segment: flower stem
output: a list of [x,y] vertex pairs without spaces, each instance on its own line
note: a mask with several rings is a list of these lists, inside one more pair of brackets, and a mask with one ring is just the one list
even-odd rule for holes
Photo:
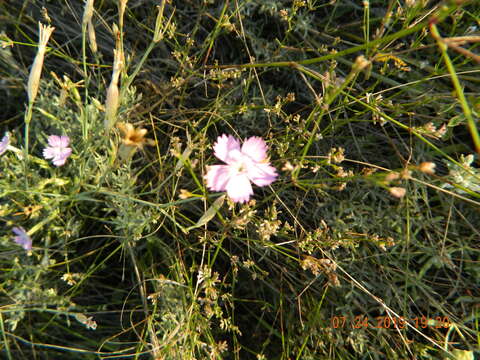
[[477,154],[480,154],[480,136],[473,117],[472,112],[467,101],[453,64],[449,56],[447,51],[448,47],[444,40],[441,37],[435,24],[431,23],[430,26],[430,30],[432,35],[435,39],[442,53],[442,56],[444,60],[451,77],[453,85],[455,89],[455,93],[462,108],[464,114],[467,120],[467,125],[473,141]]

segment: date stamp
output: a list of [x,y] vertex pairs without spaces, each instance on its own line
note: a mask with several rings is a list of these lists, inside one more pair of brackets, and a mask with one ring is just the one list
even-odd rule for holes
[[364,315],[359,315],[349,319],[347,316],[333,316],[330,320],[331,328],[336,329],[350,328],[357,329],[365,328],[380,329],[403,329],[407,327],[407,323],[417,329],[436,328],[434,329],[449,328],[452,324],[447,316],[442,317],[440,316],[429,318],[425,316],[415,317],[409,319],[402,317],[379,316],[371,319]]

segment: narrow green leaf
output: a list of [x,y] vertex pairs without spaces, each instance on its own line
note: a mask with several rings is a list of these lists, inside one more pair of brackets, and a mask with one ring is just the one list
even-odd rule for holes
[[191,226],[186,229],[188,231],[202,226],[209,222],[216,214],[219,209],[220,209],[224,202],[226,195],[222,195],[217,199],[214,202],[207,210],[197,222],[195,225]]

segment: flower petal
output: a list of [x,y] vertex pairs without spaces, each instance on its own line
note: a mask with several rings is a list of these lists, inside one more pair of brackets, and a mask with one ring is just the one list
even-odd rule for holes
[[228,182],[226,188],[228,196],[235,202],[241,202],[239,203],[247,202],[252,194],[253,194],[253,190],[250,182],[246,174],[237,174],[239,175],[232,176]]
[[55,166],[60,167],[58,166],[63,166],[65,163],[67,159],[68,158],[56,158],[52,160],[52,162]]
[[276,179],[278,175],[275,168],[269,165],[269,163],[252,163],[247,166],[247,171],[248,177],[252,182],[258,186],[265,186],[271,184]]
[[61,137],[56,135],[50,135],[48,138],[48,144],[52,147],[60,147],[61,145]]
[[247,139],[243,144],[241,150],[242,153],[248,156],[253,160],[257,162],[261,162],[267,158],[267,146],[265,142],[262,138],[253,136]]
[[67,159],[72,153],[72,149],[68,147],[70,140],[69,136],[64,136],[50,135],[48,139],[49,146],[43,150],[43,155],[45,159],[52,159],[53,164],[56,166],[60,166],[64,165]]
[[61,137],[60,135],[60,142],[59,140],[60,145],[58,146],[63,147],[65,148],[68,147],[70,140],[71,139],[67,136],[62,135]]
[[147,133],[148,132],[147,129],[141,128],[137,130],[137,136],[141,138],[143,138]]
[[214,155],[219,159],[227,163],[229,162],[229,153],[235,150],[240,150],[240,145],[239,141],[230,135],[223,134],[223,135],[217,138],[217,141],[214,146]]
[[52,159],[56,157],[58,153],[58,149],[54,147],[48,147],[43,150],[43,155],[45,159]]
[[207,173],[205,176],[208,188],[213,191],[225,191],[228,182],[230,178],[229,169],[229,165],[215,165],[207,167]]
[[70,148],[66,148],[64,149],[60,149],[60,152],[54,157],[52,161],[55,166],[60,166],[64,165],[67,159],[71,154],[72,153],[72,149]]
[[24,236],[26,233],[26,231],[21,227],[13,227],[12,230],[16,235],[20,236]]
[[68,158],[72,153],[72,149],[68,147],[61,150],[61,156],[64,157]]
[[6,152],[7,149],[10,143],[10,138],[8,133],[7,131],[0,142],[0,155],[1,155]]
[[22,227],[13,227],[12,230],[17,236],[14,236],[14,242],[21,246],[26,250],[31,250],[32,246],[32,241],[30,237]]

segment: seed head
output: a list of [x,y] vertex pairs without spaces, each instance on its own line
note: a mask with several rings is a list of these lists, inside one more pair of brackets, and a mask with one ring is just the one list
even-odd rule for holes
[[50,26],[46,26],[40,23],[39,24],[39,42],[36,56],[30,72],[27,87],[28,98],[30,103],[33,103],[37,95],[42,70],[43,66],[44,57],[46,49],[46,45],[49,39],[55,28]]

